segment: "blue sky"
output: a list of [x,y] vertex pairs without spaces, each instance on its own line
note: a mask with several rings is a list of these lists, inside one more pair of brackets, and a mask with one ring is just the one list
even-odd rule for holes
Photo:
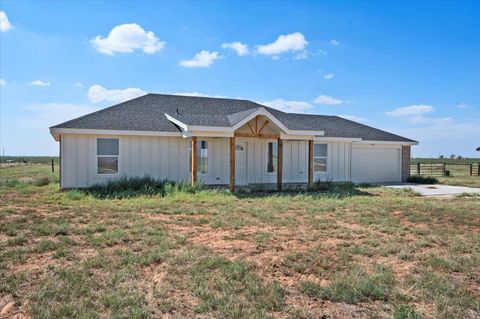
[[480,2],[341,2],[193,2],[5,1],[0,1],[0,61],[1,145],[7,155],[49,155],[58,153],[58,146],[49,134],[48,127],[146,92],[159,93],[179,93],[251,99],[286,111],[339,115],[418,140],[420,145],[413,147],[413,156],[432,156],[456,154],[473,157],[480,154],[474,150],[480,145]]

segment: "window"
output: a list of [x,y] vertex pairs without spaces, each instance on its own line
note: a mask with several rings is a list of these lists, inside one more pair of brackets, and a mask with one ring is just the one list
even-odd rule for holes
[[200,141],[199,146],[197,146],[197,158],[198,172],[203,173],[207,173],[208,171],[208,141]]
[[314,172],[326,172],[327,170],[328,147],[328,144],[314,144]]
[[[205,173],[204,174],[208,172],[208,141],[202,140],[201,141],[197,141],[197,172],[201,173]],[[189,166],[189,171],[191,172],[192,167],[191,158],[191,144],[190,142],[188,150]]]
[[119,138],[97,138],[97,174],[118,174],[119,147]]
[[278,157],[278,143],[274,142],[268,142],[267,147],[267,172],[275,172],[277,171]]

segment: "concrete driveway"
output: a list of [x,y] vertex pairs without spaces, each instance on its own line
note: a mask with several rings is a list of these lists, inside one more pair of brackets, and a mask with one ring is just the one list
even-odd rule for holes
[[423,196],[434,196],[453,195],[457,195],[465,193],[480,194],[480,188],[476,188],[459,186],[454,186],[435,184],[402,184],[400,185],[391,185],[385,186],[389,188],[402,189],[409,188]]

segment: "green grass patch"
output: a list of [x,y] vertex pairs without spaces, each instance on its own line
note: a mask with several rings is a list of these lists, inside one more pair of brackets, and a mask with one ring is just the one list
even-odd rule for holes
[[408,305],[401,305],[397,307],[396,307],[393,314],[393,319],[422,319],[422,317],[416,312],[414,308]]
[[212,311],[222,318],[254,318],[266,317],[267,312],[281,310],[284,305],[284,292],[280,285],[276,283],[268,284],[255,275],[252,268],[242,261],[230,261],[223,257],[211,256],[207,256],[199,259],[191,268],[190,271],[194,288],[194,294],[202,301],[196,310],[199,314]]
[[376,300],[386,301],[391,294],[395,283],[395,279],[391,269],[382,265],[377,265],[371,274],[366,273],[361,267],[356,266],[345,272],[337,273],[333,278],[330,284],[324,287],[309,281],[304,281],[300,282],[300,291],[312,297],[316,297],[338,302],[345,302],[351,304],[355,304],[361,301]]

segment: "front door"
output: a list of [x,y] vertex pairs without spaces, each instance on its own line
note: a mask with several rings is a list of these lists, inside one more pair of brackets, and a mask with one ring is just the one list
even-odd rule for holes
[[247,183],[247,142],[238,142],[237,140],[235,147],[235,184],[238,185],[246,185]]

